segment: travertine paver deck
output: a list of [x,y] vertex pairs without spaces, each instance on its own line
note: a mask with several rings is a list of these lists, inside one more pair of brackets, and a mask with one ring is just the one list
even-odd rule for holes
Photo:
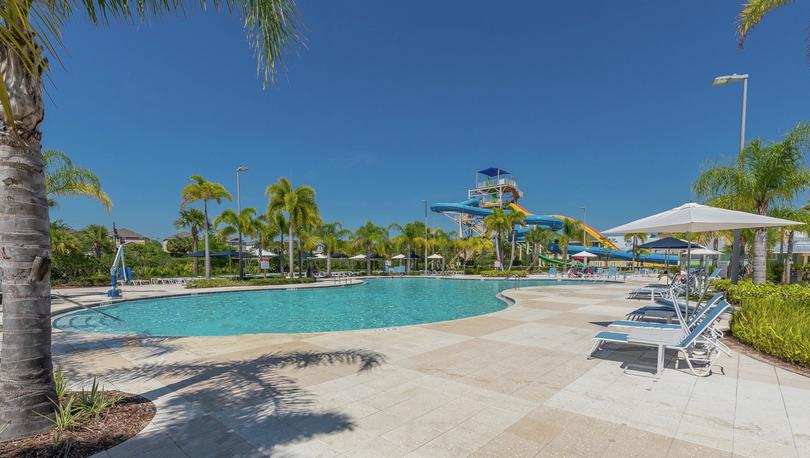
[[640,358],[654,365],[655,354],[642,350],[603,352],[600,359],[586,359],[591,337],[607,323],[639,305],[639,301],[624,301],[624,293],[634,285],[629,283],[523,288],[506,293],[518,302],[498,313],[456,321],[401,328],[314,334],[168,338],[129,338],[56,332],[53,339],[56,362],[74,381],[100,375],[107,384],[152,398],[159,408],[155,419],[140,435],[104,453],[110,456],[467,456],[810,456],[810,379],[738,354],[720,359],[722,370],[704,379],[673,369],[673,361],[660,379],[626,374],[621,367]]

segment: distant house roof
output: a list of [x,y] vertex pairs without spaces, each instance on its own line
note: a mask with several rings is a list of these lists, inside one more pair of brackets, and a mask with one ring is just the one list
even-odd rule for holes
[[192,236],[191,232],[183,231],[182,231],[168,237],[164,240],[176,239],[187,238],[193,237]]
[[[148,239],[148,237],[142,235],[132,230],[125,228],[117,228],[118,236],[119,238],[128,239]],[[110,236],[115,236],[111,230],[109,232]]]
[[495,177],[499,175],[509,175],[510,173],[502,169],[494,167],[489,168],[478,171],[479,174],[482,174],[491,177]]

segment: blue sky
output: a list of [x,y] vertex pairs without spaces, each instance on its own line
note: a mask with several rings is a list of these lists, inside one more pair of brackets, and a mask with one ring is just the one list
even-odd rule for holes
[[[51,215],[75,226],[113,222],[157,238],[173,233],[182,188],[191,174],[200,174],[235,191],[234,169],[239,165],[251,167],[242,180],[242,205],[265,209],[264,188],[280,176],[315,187],[323,216],[353,228],[368,220],[383,224],[422,218],[422,201],[462,201],[476,170],[496,165],[514,173],[526,195],[522,202],[530,211],[578,216],[585,205],[590,223],[601,230],[691,200],[689,185],[707,160],[733,157],[737,148],[741,85],[711,87],[713,76],[735,72],[750,74],[748,136],[775,140],[798,121],[810,118],[810,65],[805,48],[810,4],[801,1],[777,11],[755,30],[743,50],[736,47],[733,21],[741,1],[624,2],[514,2],[508,6],[479,1],[352,2],[301,2],[308,46],[293,50],[276,86],[263,91],[256,74],[256,62],[237,17],[200,12],[98,28],[77,16],[65,29],[64,65],[53,70],[42,147],[62,150],[98,173],[115,206],[109,215],[94,201],[63,198]],[[430,224],[452,227],[442,215],[430,215]]]

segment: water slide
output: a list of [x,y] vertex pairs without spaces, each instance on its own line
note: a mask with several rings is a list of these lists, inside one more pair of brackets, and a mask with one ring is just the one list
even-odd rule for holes
[[[548,215],[561,220],[565,220],[573,222],[578,227],[583,230],[595,240],[608,248],[615,250],[619,250],[619,247],[612,242],[612,241],[590,226],[576,219],[561,215]],[[510,203],[509,205],[512,210],[522,213],[527,216],[531,216],[533,214],[517,203]]]
[[[566,252],[573,254],[585,250],[601,257],[629,261],[633,260],[633,253],[621,250],[602,234],[586,225],[584,230],[597,240],[606,245],[605,247],[587,247],[580,245],[568,245]],[[439,213],[449,212],[484,217],[492,214],[492,209],[482,208],[478,199],[470,199],[465,201],[456,203],[435,203],[430,206],[431,211]],[[518,204],[511,203],[510,208],[514,211],[518,211],[526,215],[524,222],[528,225],[544,226],[556,231],[562,229],[563,219],[573,219],[568,217],[553,215],[534,215]],[[660,264],[677,264],[677,257],[657,254],[643,254],[638,256],[638,260],[645,263]],[[518,228],[517,237],[519,241],[528,230],[527,228]],[[555,243],[550,247],[553,252],[559,253],[559,248]]]

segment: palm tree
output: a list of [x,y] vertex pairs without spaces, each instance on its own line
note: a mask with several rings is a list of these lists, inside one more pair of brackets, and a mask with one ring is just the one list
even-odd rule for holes
[[575,220],[565,218],[563,224],[559,238],[557,243],[563,259],[563,270],[567,267],[568,254],[567,250],[571,240],[574,240],[581,235],[580,229]]
[[508,270],[511,270],[513,266],[515,255],[515,251],[517,228],[514,226],[523,224],[525,220],[525,214],[518,212],[512,211],[507,216],[507,220],[511,234],[511,250],[510,261]]
[[635,267],[638,260],[638,245],[646,242],[648,237],[648,233],[626,233],[624,237],[625,242],[632,241],[632,247],[633,259],[631,268]]
[[352,232],[344,228],[338,221],[321,225],[317,232],[320,239],[323,245],[326,257],[327,272],[327,276],[331,275],[332,263],[332,255]]
[[[175,227],[179,229],[188,228],[191,235],[192,243],[192,253],[198,252],[199,232],[207,227],[205,214],[198,209],[190,208],[180,210],[178,218],[174,223]],[[199,275],[198,262],[199,258],[196,256],[193,257],[193,274],[195,277]]]
[[204,262],[205,278],[210,278],[210,247],[209,240],[210,230],[208,212],[208,202],[213,201],[219,204],[223,200],[232,201],[231,194],[220,184],[209,181],[198,175],[193,175],[189,178],[193,181],[184,187],[182,194],[183,200],[181,203],[181,209],[192,202],[203,201],[204,231]]
[[417,249],[421,249],[427,242],[427,238],[426,236],[428,229],[423,221],[415,221],[402,226],[395,224],[390,225],[390,229],[395,229],[399,231],[404,240],[404,246],[407,252],[406,268],[406,272],[410,274],[412,261],[411,254]]
[[507,216],[503,209],[499,208],[494,208],[493,213],[483,218],[484,225],[487,230],[495,234],[494,238],[494,242],[496,254],[496,258],[502,268],[503,265],[503,260],[501,250],[502,233],[509,229],[509,221]]
[[538,262],[541,247],[545,248],[554,238],[556,234],[555,232],[547,228],[536,226],[533,227],[525,234],[524,239],[528,244],[531,244],[532,250],[532,262],[527,271],[531,271]]
[[[256,224],[255,217],[257,213],[255,209],[250,207],[246,207],[238,214],[234,211],[229,209],[225,210],[214,220],[214,227],[224,226],[219,231],[219,235],[225,240],[240,232],[245,236],[255,236],[256,232]],[[239,275],[240,279],[244,277],[244,261],[240,256]]]
[[290,278],[294,277],[293,246],[293,239],[295,232],[308,226],[314,221],[320,219],[318,207],[315,200],[315,192],[313,188],[305,185],[294,188],[288,179],[281,177],[278,182],[270,185],[265,192],[269,200],[268,213],[281,212],[286,213],[288,224],[288,240],[289,272]]
[[[703,172],[693,184],[693,190],[697,195],[711,199],[712,203],[732,209],[753,212],[762,215],[767,215],[771,206],[783,204],[788,205],[796,198],[799,193],[810,186],[810,172],[804,165],[804,151],[807,147],[810,136],[810,123],[802,123],[789,132],[782,141],[769,145],[755,139],[742,150],[735,161],[728,165],[715,164]],[[759,228],[755,230],[753,250],[753,270],[752,279],[755,284],[765,283],[766,278],[767,228]]]
[[82,239],[89,245],[91,251],[96,258],[100,258],[106,249],[110,249],[112,245],[111,237],[107,228],[103,226],[95,224],[92,224],[85,227],[81,232]]
[[[770,216],[803,223],[802,225],[791,226],[778,228],[780,243],[787,241],[787,251],[785,255],[781,260],[783,265],[782,283],[790,283],[795,235],[796,232],[807,232],[810,227],[810,205],[800,208],[779,207],[770,210]],[[780,255],[784,252],[780,248]]]
[[92,198],[102,203],[108,212],[111,208],[111,201],[109,197],[102,189],[100,181],[97,175],[88,169],[75,166],[69,156],[63,152],[54,150],[48,150],[42,153],[45,169],[45,183],[49,206],[55,206],[55,197],[68,196],[78,196]]
[[279,265],[279,272],[283,277],[285,272],[284,265],[284,234],[289,231],[289,224],[283,212],[281,211],[276,211],[270,212],[268,211],[266,215],[267,221],[271,231],[279,236],[279,247],[278,251]]
[[375,250],[385,244],[388,239],[388,229],[377,225],[370,221],[358,228],[354,234],[354,245],[362,249],[366,259],[366,275],[371,275],[371,257]]
[[742,5],[742,9],[737,17],[737,34],[739,47],[742,47],[747,37],[756,25],[769,13],[780,7],[792,2],[794,0],[748,0]]
[[[0,425],[4,425],[0,434],[0,440],[44,432],[52,427],[54,388],[51,353],[50,294],[50,244],[47,205],[48,199],[40,140],[44,109],[42,88],[53,62],[59,62],[62,26],[68,19],[83,13],[94,23],[107,23],[110,17],[143,19],[196,7],[207,8],[207,2],[160,1],[92,0],[81,2],[43,2],[8,0],[2,4],[0,69],[0,104],[2,124],[0,131],[0,194],[0,245],[7,252],[0,257],[0,277],[2,281],[4,332],[0,354]],[[289,0],[258,0],[249,2],[227,1],[214,3],[215,8],[239,14],[252,46],[256,49],[260,71],[266,84],[273,79],[286,47],[299,40],[296,3]]]

